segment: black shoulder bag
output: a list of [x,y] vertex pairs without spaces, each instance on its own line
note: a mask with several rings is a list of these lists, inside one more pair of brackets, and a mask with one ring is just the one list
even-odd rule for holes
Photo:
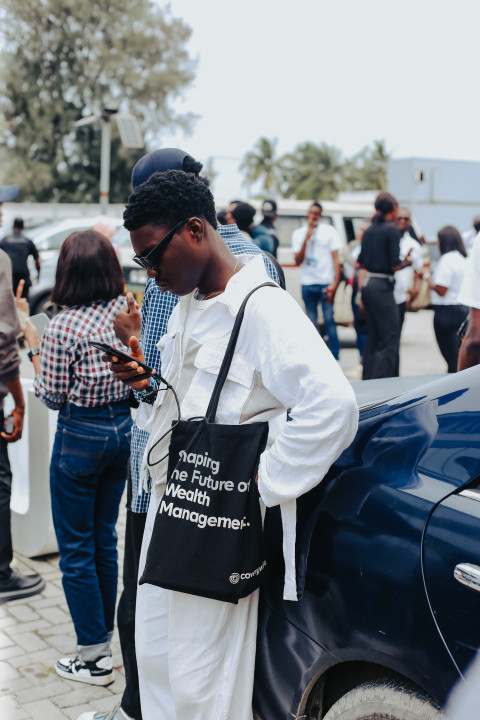
[[234,603],[253,592],[266,579],[268,571],[263,540],[262,520],[258,491],[255,483],[260,457],[266,446],[268,434],[268,422],[237,425],[214,424],[221,391],[228,374],[248,299],[255,290],[266,286],[279,287],[271,283],[264,283],[249,293],[240,307],[205,417],[200,419],[182,420],[173,426],[168,458],[167,485],[156,516],[144,571],[139,581],[190,594]]

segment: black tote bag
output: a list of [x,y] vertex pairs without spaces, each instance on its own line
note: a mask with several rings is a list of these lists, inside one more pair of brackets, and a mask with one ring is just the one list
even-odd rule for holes
[[[247,301],[256,288],[248,294],[239,310],[206,414],[205,418],[184,421],[180,420],[173,428],[169,451],[167,483],[155,520],[144,571],[139,581],[190,594],[234,603],[252,593],[266,579],[268,571],[263,540],[262,519],[258,492],[255,482],[260,456],[266,445],[268,434],[268,422],[237,425],[214,424],[219,398],[230,367]],[[259,286],[279,287],[271,282]]]

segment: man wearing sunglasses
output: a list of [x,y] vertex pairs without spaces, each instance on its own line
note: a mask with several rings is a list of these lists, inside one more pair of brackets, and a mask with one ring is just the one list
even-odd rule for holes
[[[135,615],[138,566],[146,516],[151,494],[149,478],[145,489],[140,482],[140,470],[149,433],[134,423],[132,427],[131,446],[131,465],[128,488],[123,577],[123,590],[118,607],[117,622],[125,671],[125,689],[120,706],[105,713],[86,712],[81,715],[77,720],[136,720],[142,720],[135,648]],[[151,277],[147,283],[140,312],[131,293],[127,293],[127,305],[125,311],[116,316],[114,324],[116,333],[126,346],[133,335],[139,339],[147,364],[160,374],[162,365],[157,343],[166,330],[169,318],[179,298],[170,292],[163,292]],[[132,173],[132,187],[134,192],[155,173],[171,170],[179,170],[200,178],[202,165],[187,153],[177,148],[164,148],[145,155],[136,164]],[[219,227],[218,231],[226,245],[234,255],[245,261],[263,253],[254,243],[245,239],[239,232],[235,223]],[[148,271],[154,269],[167,245],[182,225],[182,221],[146,253],[134,257],[135,262]],[[269,259],[263,255],[266,269],[272,279],[278,281],[277,271]]]
[[[267,506],[280,505],[285,537],[285,599],[297,600],[294,561],[296,498],[318,484],[340,452],[352,441],[359,416],[352,388],[309,320],[290,295],[275,288],[261,288],[250,298],[238,340],[236,361],[228,380],[228,391],[221,395],[217,413],[223,423],[236,425],[261,419],[270,421],[270,443],[260,459],[257,490]],[[162,373],[180,398],[182,418],[203,416],[240,303],[249,291],[269,279],[260,256],[250,260],[232,254],[218,232],[213,198],[207,188],[196,178],[183,172],[172,171],[154,175],[131,195],[123,218],[137,256],[162,293],[171,292],[182,296],[168,323],[168,331],[159,343],[163,353]],[[234,605],[144,584],[137,591],[136,642],[143,720],[209,720],[221,717],[227,720],[251,720],[258,590]],[[174,420],[175,402],[160,391],[159,383],[139,371],[134,359],[145,360],[137,339],[131,337],[132,363],[111,365],[117,377],[142,394],[136,421],[151,431],[145,458],[154,444],[159,458],[168,447],[168,438],[161,439]],[[165,485],[166,463],[149,466],[154,488],[148,512],[141,555],[144,560],[158,507]],[[286,422],[286,408],[291,408],[291,422]]]

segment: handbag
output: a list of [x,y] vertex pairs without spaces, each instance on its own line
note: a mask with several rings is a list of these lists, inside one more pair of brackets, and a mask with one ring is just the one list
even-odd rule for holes
[[265,448],[268,436],[268,421],[238,425],[215,424],[215,420],[220,394],[228,374],[248,299],[261,286],[279,287],[272,283],[263,283],[247,295],[238,312],[205,417],[179,421],[173,425],[168,455],[167,485],[156,515],[144,571],[139,581],[194,595],[234,603],[255,591],[266,578],[268,573],[259,496],[255,480],[261,455]]

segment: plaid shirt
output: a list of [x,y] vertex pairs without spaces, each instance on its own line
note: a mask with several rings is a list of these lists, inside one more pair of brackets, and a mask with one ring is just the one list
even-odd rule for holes
[[[141,341],[146,363],[161,373],[161,360],[159,351],[156,346],[159,340],[166,331],[169,318],[179,298],[168,292],[161,292],[152,279],[148,279],[142,305]],[[148,492],[142,488],[140,482],[140,471],[143,457],[149,434],[134,424],[132,428],[131,445],[131,466],[132,490],[131,511],[138,513],[147,512],[150,497],[151,483],[149,476],[148,483]],[[239,231],[235,223],[228,225],[219,225],[218,229],[219,233],[232,253],[237,256],[258,254],[263,252],[252,241],[245,238]],[[278,274],[272,262],[265,256],[264,261],[268,274],[278,283]]]
[[125,349],[114,333],[113,320],[115,316],[124,305],[124,297],[120,296],[110,301],[97,301],[90,304],[71,307],[62,312],[52,319],[45,329],[40,345],[40,356],[41,368],[34,381],[35,394],[50,408],[56,410],[68,403],[89,407],[100,406],[128,399],[129,389],[114,377],[107,364],[101,360],[102,352],[88,345],[90,340],[105,342],[119,349]]

